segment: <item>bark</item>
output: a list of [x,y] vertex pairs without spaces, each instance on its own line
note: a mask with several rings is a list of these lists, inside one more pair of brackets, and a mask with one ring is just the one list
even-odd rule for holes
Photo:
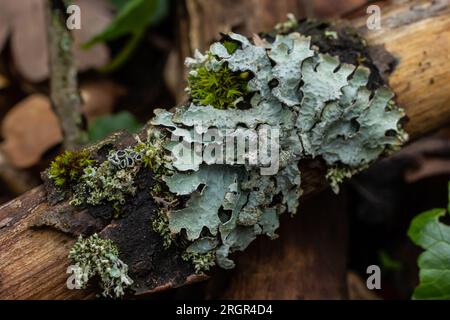
[[[450,121],[450,80],[450,41],[450,12],[448,0],[429,2],[419,1],[403,2],[397,6],[385,7],[382,12],[382,30],[369,32],[364,26],[365,20],[354,20],[355,26],[360,26],[369,43],[375,50],[373,56],[382,70],[390,71],[392,64],[385,64],[387,51],[397,60],[393,73],[388,76],[388,81],[397,95],[398,102],[406,111],[410,122],[405,126],[413,139],[440,127]],[[275,285],[274,294],[267,293],[251,296],[265,298],[345,298],[345,267],[340,267],[332,272],[334,264],[322,256],[324,251],[331,252],[334,257],[345,257],[345,237],[346,222],[337,224],[331,223],[319,215],[298,218],[291,226],[283,226],[280,232],[282,238],[286,232],[285,240],[276,245],[267,254],[264,239],[251,246],[253,251],[241,253],[243,267],[232,274],[233,290],[227,291],[224,297],[250,297],[249,292],[258,286],[258,292],[267,291]],[[46,202],[43,187],[39,187],[0,207],[0,298],[6,299],[19,298],[93,298],[92,291],[70,291],[65,287],[68,250],[74,242],[73,238],[49,229],[29,229],[32,222],[47,212],[56,209]],[[322,169],[316,162],[302,163],[303,183],[306,195],[316,193],[325,187]],[[151,290],[159,290],[181,285],[183,281],[168,281],[159,284]],[[282,296],[274,296],[281,292],[283,285],[292,281],[296,282],[290,292]],[[296,261],[297,268],[294,276],[283,268]],[[323,279],[335,284],[330,291],[324,291],[324,285],[313,285],[322,283]],[[303,222],[307,231],[296,234],[294,226]],[[257,21],[260,14],[254,10],[247,13]],[[288,250],[293,255],[276,255],[276,251]],[[189,276],[184,278],[184,284],[200,279]],[[277,267],[266,266],[278,258]],[[277,1],[277,6],[285,3],[287,9],[289,1]],[[319,268],[316,264],[324,262],[327,267]],[[345,258],[336,265],[345,266]],[[244,294],[235,294],[242,289]],[[209,14],[205,7],[204,15]],[[222,10],[228,12],[229,7]]]

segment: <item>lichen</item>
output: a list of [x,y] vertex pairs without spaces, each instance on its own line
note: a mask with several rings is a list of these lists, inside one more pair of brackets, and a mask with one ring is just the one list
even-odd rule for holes
[[[249,74],[246,96],[241,98],[247,108],[221,109],[192,99],[191,103],[173,113],[158,109],[152,123],[185,143],[170,143],[164,145],[171,154],[174,173],[164,179],[170,192],[178,196],[190,196],[182,207],[172,210],[167,216],[171,234],[184,234],[193,244],[188,248],[189,255],[214,253],[218,266],[231,269],[235,264],[228,257],[234,251],[243,250],[259,235],[264,234],[275,239],[280,215],[284,213],[296,214],[298,207],[298,200],[301,194],[301,175],[298,164],[301,159],[322,158],[329,169],[327,176],[334,190],[338,191],[340,183],[366,167],[380,156],[400,146],[408,137],[399,124],[404,112],[394,104],[391,91],[384,86],[370,91],[367,86],[370,72],[367,68],[340,62],[339,58],[318,52],[317,47],[312,46],[310,38],[289,30],[297,27],[291,20],[278,28],[283,31],[270,42],[260,39],[253,44],[243,36],[232,33],[225,36],[225,40],[213,44],[205,54],[197,52],[194,58],[186,59],[191,76],[197,75],[199,69],[206,65],[212,70],[218,70],[225,65],[233,72]],[[253,140],[245,134],[247,129],[258,131],[263,128],[280,131],[277,151],[279,170],[269,175],[262,174],[264,163],[247,161],[256,155],[248,151],[246,163],[239,162],[234,151],[231,157],[224,154],[225,141],[204,139],[207,128],[216,128],[218,138],[230,136],[249,142]],[[211,146],[218,147],[215,155],[225,159],[225,164],[201,157]],[[197,148],[191,151],[193,143]]]
[[350,167],[334,166],[327,169],[326,178],[328,181],[334,193],[339,193],[340,189],[340,184],[351,177],[365,169],[368,166],[352,168]]
[[[408,138],[400,124],[405,112],[394,103],[391,89],[370,82],[371,70],[358,64],[343,63],[339,57],[320,52],[318,46],[312,45],[311,38],[293,30],[300,28],[298,22],[291,16],[289,21],[277,26],[277,34],[262,39],[255,36],[253,42],[242,35],[229,33],[220,41],[212,44],[205,54],[196,51],[194,57],[186,59],[189,75],[188,87],[189,101],[174,112],[157,109],[146,141],[122,150],[112,150],[104,162],[86,165],[73,185],[73,205],[109,203],[119,208],[128,197],[136,194],[135,178],[141,169],[152,170],[154,183],[149,193],[157,205],[156,213],[151,228],[162,236],[164,248],[175,244],[185,249],[184,259],[192,262],[197,273],[207,272],[214,264],[226,269],[233,268],[235,263],[229,258],[233,252],[245,250],[252,241],[261,234],[276,239],[280,215],[297,213],[302,192],[299,161],[321,158],[328,168],[326,177],[336,193],[343,181],[365,168],[379,157],[399,148]],[[232,152],[228,153],[227,137],[247,147],[244,155],[239,155],[238,145],[231,145]],[[262,158],[260,149],[253,148],[261,141],[273,147]],[[326,29],[324,40],[337,41],[335,31]]]
[[140,170],[144,168],[153,172],[155,181],[155,188],[161,187],[163,173],[167,174],[170,167],[170,158],[163,146],[164,136],[159,130],[149,129],[147,139],[143,142],[138,138],[135,146],[117,150],[110,150],[105,160],[101,162],[92,160],[87,150],[76,152],[66,152],[54,160],[47,174],[58,189],[64,187],[70,196],[69,203],[74,206],[89,205],[111,204],[116,213],[116,217],[120,215],[121,209],[128,197],[133,197],[137,193],[136,176]]
[[62,188],[78,183],[83,174],[84,169],[94,163],[94,160],[90,158],[89,152],[83,150],[81,151],[66,151],[62,154],[57,156],[52,162],[49,169],[48,174],[49,177],[57,187]]
[[74,186],[74,193],[72,198],[69,203],[76,206],[85,204],[96,205],[104,203],[111,203],[117,207],[125,203],[127,195],[134,195],[136,191],[136,187],[134,181],[135,176],[138,171],[139,167],[127,167],[117,166],[109,160],[102,162],[98,167],[91,166],[85,169],[80,183]]
[[68,256],[71,262],[75,264],[75,284],[80,288],[85,288],[89,280],[95,277],[99,278],[101,287],[103,288],[102,296],[112,298],[118,298],[124,295],[126,289],[132,285],[133,281],[128,275],[128,267],[123,261],[119,259],[119,253],[117,248],[111,240],[107,239],[102,239],[98,234],[94,234],[86,239],[81,236],[71,249]]
[[[205,63],[193,69],[188,78],[188,87],[187,89],[193,102],[205,106],[210,105],[218,109],[227,109],[235,107],[235,103],[244,97],[247,93],[247,85],[249,74],[245,72],[234,72],[229,69],[226,63],[221,64],[218,68],[209,68],[207,63]],[[231,42],[227,42],[227,50],[231,51],[236,50],[231,44]]]
[[202,254],[190,252],[185,252],[182,257],[182,259],[186,261],[190,261],[193,264],[195,271],[196,274],[203,274],[207,272],[213,267],[215,266],[215,256],[214,252],[209,252]]

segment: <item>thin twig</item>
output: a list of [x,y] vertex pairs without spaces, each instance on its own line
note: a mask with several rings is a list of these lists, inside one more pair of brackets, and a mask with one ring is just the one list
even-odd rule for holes
[[66,8],[62,0],[46,0],[46,7],[47,31],[49,54],[50,82],[50,95],[53,109],[58,117],[61,125],[64,137],[64,145],[65,149],[73,150],[78,148],[87,141],[87,135],[84,129],[84,123],[81,109],[82,101],[78,90],[77,71],[72,52],[72,38],[65,22],[66,14]]

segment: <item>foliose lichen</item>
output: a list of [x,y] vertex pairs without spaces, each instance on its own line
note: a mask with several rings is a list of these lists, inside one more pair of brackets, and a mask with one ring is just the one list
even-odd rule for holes
[[128,267],[123,261],[119,259],[119,253],[117,248],[111,240],[107,239],[102,239],[98,234],[94,234],[86,239],[81,236],[71,249],[69,253],[69,258],[76,267],[74,271],[76,287],[82,288],[86,287],[91,278],[98,277],[100,281],[100,285],[103,289],[102,296],[110,298],[118,298],[124,295],[126,289],[132,285],[133,281],[128,275]]

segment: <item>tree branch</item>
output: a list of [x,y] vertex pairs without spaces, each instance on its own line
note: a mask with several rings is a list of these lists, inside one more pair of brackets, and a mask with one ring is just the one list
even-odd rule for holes
[[[450,44],[447,40],[450,36],[450,12],[448,4],[437,10],[424,11],[409,3],[383,9],[383,17],[404,22],[393,25],[387,24],[379,32],[365,31],[370,45],[377,46],[384,45],[386,50],[397,58],[398,63],[388,80],[396,94],[399,104],[404,107],[410,120],[406,128],[413,139],[439,128],[450,120],[450,80],[450,62],[447,58],[450,53]],[[68,250],[73,243],[73,239],[61,233],[45,229],[35,230],[29,228],[36,219],[49,211],[58,212],[58,208],[46,203],[43,187],[39,187],[0,207],[0,298],[8,299],[17,298],[89,298],[93,296],[91,291],[71,291],[66,288],[65,283],[67,276],[65,272],[68,263],[66,258]],[[303,163],[302,178],[306,194],[310,195],[324,188],[325,184],[320,167],[314,162]],[[196,277],[188,276],[184,270],[181,277],[170,277],[163,283],[155,283],[151,291],[160,290],[200,280]],[[321,220],[310,224],[310,228],[320,228],[327,223]],[[355,25],[364,25],[364,21],[355,21]],[[163,267],[155,265],[156,271]],[[416,6],[424,1],[415,1]],[[320,279],[320,275],[310,275]],[[172,271],[175,275],[177,266]],[[115,225],[108,228],[114,230]]]
[[52,107],[59,119],[64,137],[64,148],[70,150],[75,150],[87,142],[87,136],[84,130],[83,119],[81,108],[82,103],[78,89],[76,64],[72,52],[72,38],[70,32],[66,26],[66,22],[65,6],[62,0],[46,0],[46,9],[47,31],[49,54],[50,86],[50,95]]

